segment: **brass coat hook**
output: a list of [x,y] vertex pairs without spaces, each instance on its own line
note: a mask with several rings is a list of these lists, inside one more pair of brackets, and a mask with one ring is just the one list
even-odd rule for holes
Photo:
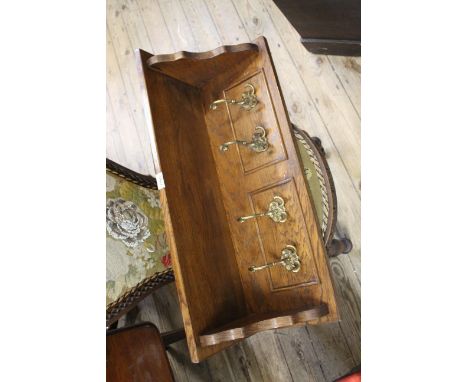
[[258,100],[255,94],[255,89],[253,85],[248,82],[245,86],[246,90],[241,96],[241,100],[229,99],[222,99],[216,100],[210,104],[210,110],[216,110],[220,104],[224,103],[229,104],[236,104],[247,110],[250,110],[256,106],[258,102]]
[[245,146],[253,151],[258,153],[266,151],[268,149],[269,145],[268,141],[266,137],[266,132],[264,128],[260,126],[257,126],[254,131],[251,143],[243,140],[238,140],[226,142],[219,146],[220,151],[224,152],[228,150],[229,146],[233,144],[237,144]]
[[254,214],[252,215],[240,217],[236,220],[242,223],[249,219],[263,216],[267,216],[271,218],[274,222],[278,223],[282,223],[286,222],[287,216],[284,199],[279,196],[274,196],[273,200],[270,202],[268,210],[266,212]]
[[247,269],[251,272],[254,272],[272,267],[278,265],[284,266],[287,271],[290,271],[295,273],[300,271],[301,265],[299,256],[298,256],[296,247],[292,245],[288,245],[281,251],[281,259],[278,261],[272,262],[259,266],[251,266]]

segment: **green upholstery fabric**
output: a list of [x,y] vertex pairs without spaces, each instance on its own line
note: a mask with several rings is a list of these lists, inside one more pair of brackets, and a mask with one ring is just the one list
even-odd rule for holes
[[106,304],[109,305],[140,282],[156,273],[161,272],[171,267],[171,262],[159,197],[159,191],[147,189],[139,186],[111,173],[106,171]]
[[304,167],[309,189],[310,189],[313,201],[316,211],[319,222],[319,226],[322,227],[324,218],[323,215],[323,206],[322,193],[319,179],[317,173],[316,167],[311,157],[306,148],[305,143],[301,140],[296,138],[298,143],[300,156],[303,162]]

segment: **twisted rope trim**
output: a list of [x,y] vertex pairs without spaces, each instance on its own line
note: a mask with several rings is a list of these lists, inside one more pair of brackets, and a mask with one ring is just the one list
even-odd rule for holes
[[172,268],[170,268],[162,272],[157,273],[143,280],[106,307],[106,326],[110,325],[145,297],[150,294],[156,289],[166,284],[175,280],[174,274]]
[[135,184],[149,189],[158,190],[158,189],[157,185],[153,185],[145,181],[134,178],[129,177],[122,174],[117,171],[106,168],[106,171],[114,174],[130,182]]
[[130,182],[148,189],[158,190],[157,182],[155,178],[149,175],[145,175],[138,173],[123,166],[106,158],[106,171],[118,176]]
[[322,198],[322,226],[321,224],[322,236],[324,237],[327,230],[328,225],[329,213],[329,205],[328,194],[326,184],[320,164],[317,157],[315,153],[311,148],[309,144],[298,131],[294,131],[295,137],[303,144],[308,155],[314,165],[317,175],[319,182]]

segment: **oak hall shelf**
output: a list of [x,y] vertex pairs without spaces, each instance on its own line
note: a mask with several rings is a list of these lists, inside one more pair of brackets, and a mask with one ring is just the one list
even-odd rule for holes
[[271,58],[266,39],[261,36],[252,43],[220,47],[209,52],[197,53],[183,52],[167,55],[154,55],[138,50],[138,62],[149,128],[155,139],[156,159],[164,178],[165,188],[160,191],[178,293],[191,359],[198,362],[241,340],[260,331],[308,323],[314,324],[338,320],[336,304],[328,263],[315,213]]

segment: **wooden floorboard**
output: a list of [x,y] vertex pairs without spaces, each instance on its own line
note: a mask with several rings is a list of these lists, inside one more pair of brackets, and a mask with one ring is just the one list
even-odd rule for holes
[[[341,255],[331,260],[332,272],[336,285],[341,321],[317,327],[313,326],[265,332],[252,337],[199,364],[191,364],[186,345],[182,342],[172,345],[168,355],[177,381],[331,381],[360,363],[360,78],[361,58],[315,55],[309,52],[300,43],[298,34],[271,0],[107,0],[107,156],[139,172],[154,174],[150,143],[144,118],[134,55],[134,50],[140,48],[159,54],[181,51],[206,51],[221,45],[247,42],[263,34],[268,40],[291,121],[296,125],[322,140],[336,185],[338,201],[338,236],[352,239],[355,249],[348,255]],[[145,300],[118,325],[123,325],[144,321],[152,321],[163,331],[183,327],[174,284],[163,288]]]
[[326,56],[345,90],[359,117],[361,114],[361,94],[360,90],[361,78],[361,57]]

